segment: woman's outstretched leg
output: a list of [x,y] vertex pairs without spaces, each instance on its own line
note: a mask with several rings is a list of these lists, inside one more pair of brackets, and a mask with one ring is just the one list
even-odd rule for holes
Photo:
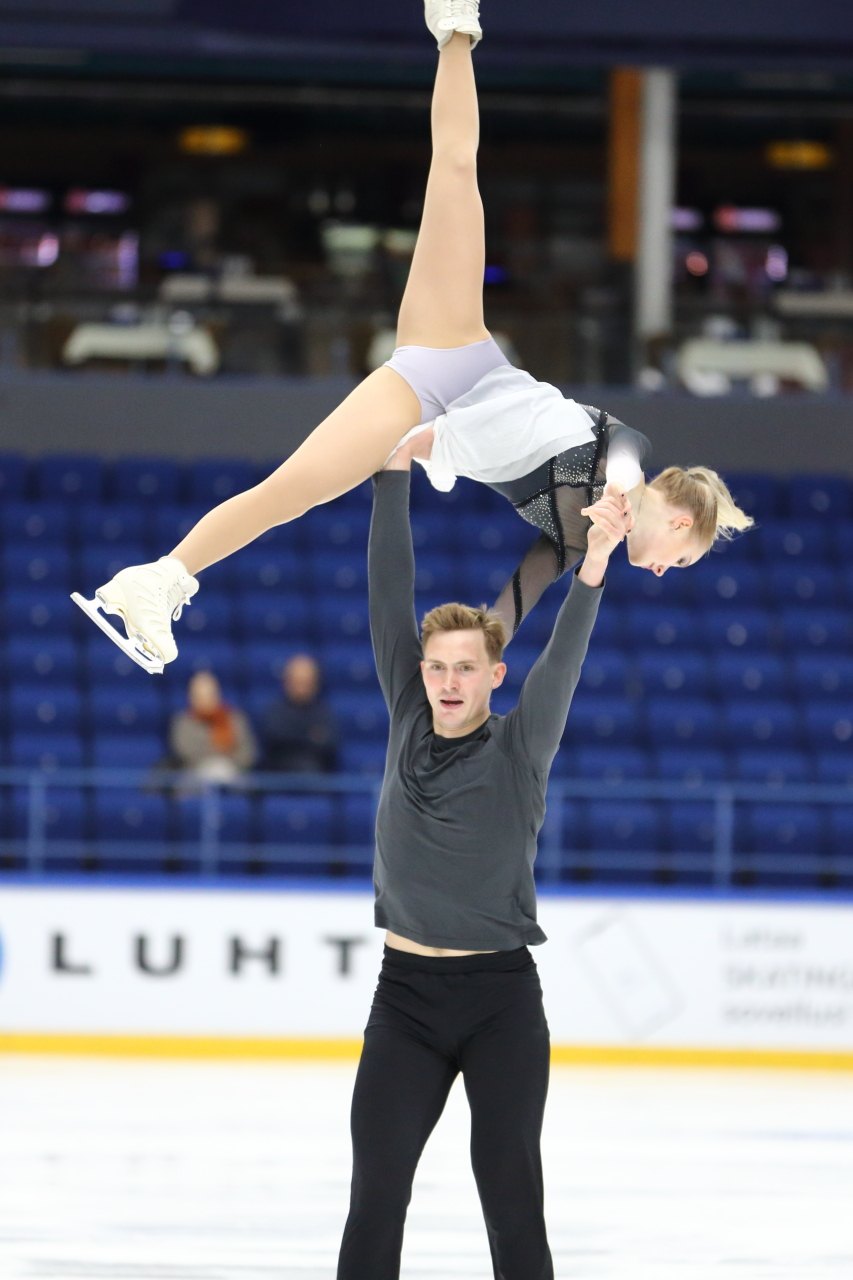
[[470,36],[456,32],[440,50],[431,106],[432,157],[417,242],[398,317],[397,344],[436,347],[457,347],[488,338],[483,311],[483,280],[485,261],[484,213],[477,183],[477,152],[479,140],[479,114]]
[[[127,650],[141,665],[156,669],[178,656],[170,625],[199,586],[193,575],[240,549],[270,529],[353,488],[378,470],[402,437],[422,420],[418,396],[395,370],[383,367],[366,378],[275,472],[257,486],[222,503],[205,515],[169,554],[153,564],[127,568],[96,592],[97,607],[86,610],[100,626],[97,608],[121,616],[131,644]],[[471,56],[472,32],[479,31],[476,0],[428,0],[428,21],[436,15],[471,35],[449,34],[439,56],[432,112],[434,155],[427,186],[421,229],[400,313],[399,342],[438,346],[458,346],[489,337],[483,324],[482,287],[484,255],[482,207],[476,185],[476,154],[479,125]]]

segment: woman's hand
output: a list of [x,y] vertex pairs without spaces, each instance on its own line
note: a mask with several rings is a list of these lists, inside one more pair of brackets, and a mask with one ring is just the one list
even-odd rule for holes
[[588,532],[588,550],[606,550],[607,556],[633,527],[634,520],[629,499],[614,483],[607,483],[602,498],[592,505],[581,510],[581,514],[586,516],[592,521],[592,526]]
[[587,536],[587,554],[577,576],[588,585],[595,586],[601,585],[610,555],[617,545],[622,542],[633,526],[633,517],[629,500],[614,484],[607,484],[601,500],[582,510],[581,514],[587,515],[592,523]]
[[410,470],[412,459],[430,459],[434,440],[434,431],[431,425],[419,431],[397,448],[391,455],[382,470]]

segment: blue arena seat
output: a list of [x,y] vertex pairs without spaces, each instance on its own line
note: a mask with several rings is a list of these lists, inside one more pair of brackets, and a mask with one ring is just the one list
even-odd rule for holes
[[[89,815],[89,799],[80,789],[62,786],[49,786],[45,793],[44,822],[43,834],[49,840],[82,840],[88,835]],[[13,790],[11,832],[17,839],[25,839],[30,832],[31,814],[31,796],[28,788],[18,787]]]
[[[328,643],[352,639],[364,641],[369,638],[369,625],[367,601],[356,593],[341,595],[336,593],[321,597],[312,608],[311,613],[312,626],[310,633],[312,640],[315,635]],[[306,612],[306,634],[308,615]]]
[[593,694],[578,691],[574,697],[569,715],[565,740],[571,746],[616,743],[622,746],[635,744],[638,736],[640,725],[636,704],[622,697]]
[[748,536],[757,538],[765,559],[771,563],[826,562],[830,549],[830,535],[827,521],[796,519],[763,523]]
[[312,615],[314,610],[310,608],[304,596],[294,593],[265,592],[248,591],[239,593],[234,610],[234,632],[247,642],[254,643],[262,641],[293,642],[301,645],[307,643],[314,630]]
[[[743,560],[726,560],[722,557],[712,556],[682,572],[689,581],[694,592],[694,600],[705,608],[732,606],[753,606],[763,600],[765,595],[766,571],[763,566]],[[682,576],[674,570],[666,576]]]
[[334,795],[303,795],[298,793],[261,795],[259,807],[259,835],[262,840],[274,845],[331,845],[334,835]]
[[698,617],[693,617],[693,626],[701,631],[712,649],[723,647],[739,650],[761,649],[766,650],[774,644],[774,621],[771,615],[760,609],[743,606],[728,608],[716,608],[702,609]]
[[92,765],[99,768],[132,769],[150,769],[160,764],[166,753],[166,744],[162,735],[158,733],[135,731],[128,733],[102,732],[96,728],[92,737],[90,753]]
[[109,492],[114,501],[121,504],[136,503],[178,504],[183,496],[183,467],[174,459],[151,457],[125,457],[114,461],[108,483]]
[[714,804],[705,800],[698,800],[693,802],[679,801],[667,806],[665,810],[668,842],[674,853],[713,854],[716,842],[716,813]]
[[89,626],[81,647],[81,663],[86,683],[92,688],[108,685],[115,688],[125,685],[134,686],[145,680],[155,678],[147,675],[127,656],[97,632],[94,627]]
[[300,556],[301,561],[308,571],[308,581],[313,592],[319,596],[326,592],[341,594],[355,593],[367,597],[367,560],[366,547],[338,552],[325,550],[316,552],[308,557]]
[[641,851],[660,852],[663,843],[661,807],[652,801],[607,799],[587,802],[587,845],[590,850],[622,852],[628,855]]
[[787,497],[784,482],[774,476],[758,473],[741,472],[728,475],[726,479],[737,504],[757,521],[763,524],[768,520],[775,519],[783,515]]
[[344,735],[381,739],[384,743],[388,729],[388,715],[384,701],[379,691],[356,692],[332,690],[328,696],[336,718]]
[[[232,792],[220,787],[215,793],[214,824],[217,841],[223,845],[238,845],[243,853],[247,853],[256,835],[256,797]],[[207,821],[205,802],[200,795],[190,793],[173,795],[171,805],[171,826],[177,839],[190,843],[197,841],[203,834],[203,823]]]
[[829,701],[816,701],[807,703],[803,710],[803,723],[805,735],[809,745],[813,750],[821,752],[832,751],[843,751],[849,753],[853,750],[853,698],[840,698]]
[[208,506],[216,505],[234,495],[254,486],[258,478],[255,466],[252,462],[238,458],[217,458],[201,461],[196,461],[189,470],[188,481],[188,495],[191,502]]
[[719,745],[722,727],[718,705],[707,699],[688,696],[674,697],[661,696],[644,700],[642,713],[649,743],[654,747],[661,748],[666,745],[682,744],[705,747]]
[[746,805],[744,827],[749,845],[749,851],[765,853],[780,853],[798,856],[805,861],[822,851],[823,843],[823,828],[822,813],[818,806],[793,803],[766,804],[756,803]]
[[180,634],[180,622],[178,628],[179,657],[175,666],[167,669],[167,681],[182,678],[186,683],[194,672],[201,670],[211,671],[224,686],[235,687],[247,683],[250,675],[244,647],[236,641],[227,637],[189,634]]
[[615,745],[603,747],[578,745],[573,752],[572,775],[583,779],[594,780],[611,783],[649,778],[651,765],[650,758],[647,752],[639,748]]
[[849,566],[853,560],[853,519],[832,521],[830,529],[830,544],[836,563],[844,567]]
[[447,552],[458,555],[459,543],[458,535],[453,521],[449,519],[445,511],[426,508],[422,510],[412,510],[410,518],[413,545],[417,556],[424,552]]
[[774,786],[782,786],[788,783],[802,783],[811,781],[812,770],[809,755],[802,750],[780,748],[772,749],[745,748],[735,751],[736,775],[739,781],[759,783]]
[[93,798],[93,821],[101,848],[110,854],[110,860],[117,868],[126,865],[128,870],[133,870],[131,863],[124,864],[120,856],[120,846],[128,842],[156,843],[161,846],[169,834],[169,807],[167,799],[162,795],[128,787],[105,787],[96,791]]
[[813,756],[815,780],[823,785],[843,785],[853,787],[853,752],[848,751],[817,751]]
[[771,590],[776,604],[781,607],[796,605],[799,601],[806,607],[814,606],[833,607],[843,594],[844,586],[841,574],[823,564],[815,564],[809,561],[801,561],[794,564],[771,566],[769,577]]
[[[853,859],[853,806],[849,805],[836,805],[831,808],[828,815],[827,850],[831,855],[846,859],[849,867]],[[848,869],[848,877],[852,874]]]
[[504,658],[507,668],[504,684],[495,692],[500,693],[502,688],[512,695],[512,704],[516,702],[518,693],[531,668],[538,658],[541,651],[539,646],[523,643],[517,640],[507,647],[504,652]]
[[815,697],[824,699],[830,696],[837,695],[853,698],[853,656],[830,653],[826,654],[804,654],[794,655],[792,663],[794,691],[803,699]]
[[6,586],[15,589],[31,586],[40,588],[46,587],[68,591],[73,590],[74,576],[71,556],[67,547],[49,544],[37,544],[31,545],[11,544],[6,546],[1,559]]
[[66,546],[70,537],[72,526],[72,509],[66,502],[52,501],[30,502],[10,500],[0,505],[0,529],[7,545],[25,545],[33,549],[39,544]]
[[137,681],[116,691],[114,687],[95,687],[89,695],[89,709],[92,723],[98,735],[119,734],[156,733],[164,745],[167,726],[166,704],[161,684],[150,679],[145,683]]
[[709,747],[674,746],[657,748],[652,753],[655,774],[662,781],[677,782],[685,786],[699,786],[726,779],[730,773],[728,757],[721,749]]
[[269,546],[254,543],[216,566],[228,571],[222,575],[229,586],[245,591],[255,590],[280,591],[291,593],[314,588],[315,582],[320,590],[326,589],[326,579],[319,579],[310,558],[292,549],[278,546]]
[[778,696],[786,694],[790,687],[790,675],[788,663],[776,653],[750,650],[746,652],[730,651],[717,654],[711,659],[716,690],[719,696],[727,699]]
[[245,668],[244,683],[255,690],[268,689],[270,701],[276,696],[280,688],[282,669],[288,659],[298,653],[313,652],[313,647],[297,639],[291,640],[261,639],[245,641],[238,650]]
[[[75,532],[84,549],[95,546],[121,544],[147,547],[149,543],[150,515],[143,504],[136,505],[132,503],[100,504],[87,502],[71,509],[63,508],[72,521]],[[146,552],[146,562],[152,556]]]
[[9,714],[17,730],[28,733],[42,730],[79,731],[83,710],[82,698],[77,686],[71,685],[21,684],[14,685],[9,694]]
[[779,615],[782,637],[792,651],[813,650],[824,650],[849,653],[853,640],[853,621],[850,611],[842,608],[806,607],[802,605],[781,609]]
[[4,505],[10,500],[22,499],[26,497],[27,493],[30,465],[29,460],[21,455],[9,453],[0,453],[0,504]]
[[636,656],[636,670],[645,696],[668,695],[706,696],[710,687],[711,663],[707,654],[702,651],[693,649],[641,649]]
[[339,799],[339,823],[338,840],[343,846],[363,850],[372,862],[375,843],[375,829],[377,797],[373,795],[355,794],[344,794]]
[[343,772],[374,777],[381,779],[385,769],[387,750],[387,744],[384,739],[376,738],[367,740],[360,737],[344,737],[339,748],[339,760],[340,768]]
[[183,503],[177,504],[154,504],[151,514],[151,541],[156,550],[156,558],[169,552],[189,531],[206,512],[207,508],[203,505]]
[[788,483],[789,513],[791,517],[811,519],[818,517],[834,519],[841,519],[853,516],[853,486],[848,478],[835,475],[806,475],[791,477]]
[[180,645],[180,638],[210,640],[216,638],[230,638],[235,632],[235,619],[239,611],[232,592],[207,590],[192,599],[189,605],[184,608],[179,624],[180,630],[176,635]]
[[800,718],[796,709],[790,702],[782,699],[757,698],[726,701],[722,708],[722,716],[729,746],[735,750],[754,746],[787,748],[799,746],[802,735]]
[[73,638],[66,636],[45,636],[33,638],[20,636],[9,638],[3,658],[11,683],[43,681],[46,688],[55,683],[76,684],[79,670],[79,649]]
[[79,580],[74,587],[88,597],[93,595],[97,588],[109,581],[116,574],[128,566],[147,563],[150,558],[149,550],[143,543],[115,543],[91,544],[80,552],[78,559],[78,570]]
[[378,689],[378,680],[376,674],[372,647],[369,641],[354,640],[321,644],[319,648],[319,658],[324,684],[326,688]]
[[39,459],[34,465],[35,490],[38,497],[47,499],[80,500],[99,502],[104,494],[105,465],[99,457],[68,455],[52,455]]
[[[623,649],[606,648],[593,644],[589,649],[581,670],[579,688],[591,693],[623,696],[627,691],[630,668],[630,659]],[[530,649],[527,662],[528,668],[539,655],[539,649]],[[513,664],[517,659],[517,649],[513,646],[507,652],[511,654]]]
[[[648,648],[654,645],[665,648],[681,648],[695,644],[702,636],[697,634],[695,611],[685,606],[671,606],[650,603],[646,604],[629,605],[625,611],[627,616],[623,621],[622,628],[634,645]],[[601,614],[606,615],[606,609],[602,609]]]
[[9,762],[14,767],[34,767],[44,769],[67,768],[79,768],[85,763],[82,739],[76,731],[55,731],[41,730],[37,732],[13,731],[10,737]]

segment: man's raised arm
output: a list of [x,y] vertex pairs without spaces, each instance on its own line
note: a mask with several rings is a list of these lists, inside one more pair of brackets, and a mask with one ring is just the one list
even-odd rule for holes
[[547,772],[558,749],[597,614],[607,565],[611,553],[630,529],[633,522],[627,500],[609,487],[603,498],[587,510],[594,523],[589,532],[587,553],[582,563],[572,576],[570,590],[560,609],[549,641],[527,676],[516,707],[510,714],[514,731],[520,733],[526,754],[536,769]]
[[371,636],[379,682],[388,707],[391,712],[400,694],[412,677],[420,673],[421,648],[414,608],[414,557],[409,516],[410,466],[393,465],[373,477],[373,506],[368,549],[368,581]]

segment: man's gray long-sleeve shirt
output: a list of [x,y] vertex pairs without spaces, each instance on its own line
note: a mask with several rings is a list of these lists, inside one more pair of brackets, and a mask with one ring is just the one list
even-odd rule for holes
[[389,746],[377,818],[374,876],[376,925],[426,946],[464,950],[503,950],[547,940],[537,921],[533,869],[549,771],[560,742],[602,594],[574,577],[549,641],[524,682],[516,707],[507,716],[492,715],[480,728],[462,738],[444,738],[436,734],[420,668],[422,654],[414,607],[414,560],[408,510],[410,479],[408,471],[390,471],[376,475],[368,558],[371,633],[378,675],[390,716]]

